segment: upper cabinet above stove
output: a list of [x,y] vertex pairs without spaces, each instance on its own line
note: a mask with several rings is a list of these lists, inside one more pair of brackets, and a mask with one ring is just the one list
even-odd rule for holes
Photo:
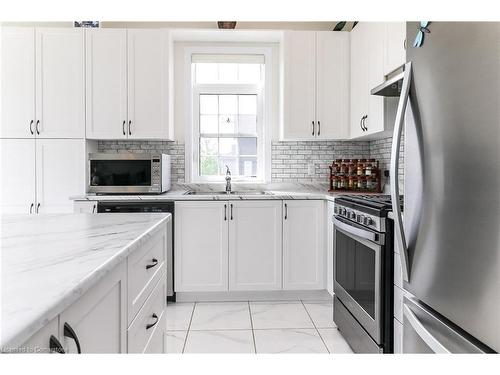
[[370,138],[390,131],[393,126],[393,118],[397,104],[397,98],[386,99],[382,97],[370,95],[370,90],[385,81],[385,77],[405,62],[405,50],[404,46],[405,34],[405,23],[360,22],[351,32],[351,65],[350,96],[351,100],[350,107],[350,138]]
[[341,32],[287,31],[284,36],[283,49],[283,63],[284,67],[283,84],[283,119],[280,131],[280,138],[286,140],[311,140],[346,139],[349,135],[349,72],[350,68],[349,37],[349,32]]

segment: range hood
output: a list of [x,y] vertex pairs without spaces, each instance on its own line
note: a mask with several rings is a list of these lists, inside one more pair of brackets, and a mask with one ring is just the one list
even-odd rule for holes
[[386,97],[399,97],[401,93],[403,81],[404,73],[405,72],[400,70],[402,69],[398,69],[397,74],[389,78],[384,82],[371,90],[371,95],[374,95]]

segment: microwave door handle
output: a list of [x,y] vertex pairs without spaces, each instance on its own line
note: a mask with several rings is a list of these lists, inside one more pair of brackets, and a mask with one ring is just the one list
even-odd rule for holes
[[373,233],[369,231],[359,228],[355,227],[344,222],[334,217],[333,220],[335,227],[336,227],[348,233],[359,237],[370,241],[375,242],[376,240],[376,235]]
[[429,346],[434,353],[443,354],[448,354],[451,352],[445,347],[428,331],[424,325],[418,318],[411,310],[408,305],[404,304],[403,311],[404,316],[406,317],[411,326],[422,340]]
[[399,156],[401,144],[401,136],[404,123],[404,118],[406,111],[409,98],[412,75],[412,70],[411,61],[405,64],[401,95],[399,99],[396,115],[392,142],[390,168],[391,177],[390,181],[392,208],[394,217],[395,239],[400,250],[400,255],[404,280],[409,283],[410,271],[409,257],[402,218],[402,214],[400,204],[399,181]]

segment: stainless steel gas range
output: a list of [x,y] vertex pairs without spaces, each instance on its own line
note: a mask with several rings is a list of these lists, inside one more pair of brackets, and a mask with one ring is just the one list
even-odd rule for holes
[[355,352],[364,353],[393,353],[393,223],[387,216],[391,209],[391,200],[389,195],[347,195],[336,198],[334,216],[335,270],[334,291],[335,289],[334,310],[335,321],[338,327]]

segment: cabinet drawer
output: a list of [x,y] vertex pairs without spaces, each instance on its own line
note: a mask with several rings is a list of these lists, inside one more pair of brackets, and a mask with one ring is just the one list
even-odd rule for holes
[[161,327],[166,327],[166,310],[162,315],[160,320],[145,349],[143,353],[152,354],[157,354],[166,353],[165,330]]
[[166,231],[160,231],[147,241],[138,252],[132,254],[128,259],[128,278],[129,282],[128,291],[128,304],[129,308],[128,317],[128,323],[132,321],[151,292],[160,277],[167,278],[164,275],[166,255]]
[[[143,353],[147,348],[149,343],[154,337],[156,331],[159,330],[163,332],[165,327],[165,318],[164,318],[166,307],[166,276],[163,274],[161,279],[131,324],[127,331],[128,349],[128,353]],[[148,328],[148,326],[155,323],[157,321],[155,325]]]

